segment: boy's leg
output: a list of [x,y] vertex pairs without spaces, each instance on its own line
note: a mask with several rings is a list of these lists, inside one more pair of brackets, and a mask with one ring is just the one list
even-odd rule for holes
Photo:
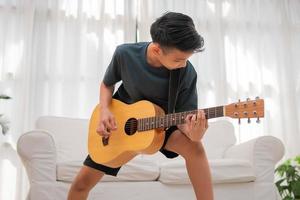
[[205,151],[203,147],[201,142],[194,142],[189,139],[179,130],[175,130],[170,136],[164,148],[169,151],[175,152],[184,157],[186,162],[186,167],[197,198],[197,200],[213,200],[213,192],[211,176],[207,158],[206,157]]
[[88,196],[89,191],[97,184],[103,176],[104,174],[104,172],[92,168],[84,165],[79,172],[73,182],[69,191],[68,198],[68,200],[86,200]]

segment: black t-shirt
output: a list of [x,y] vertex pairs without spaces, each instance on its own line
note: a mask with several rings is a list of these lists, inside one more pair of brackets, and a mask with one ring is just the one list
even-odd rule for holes
[[[114,97],[128,104],[134,103],[141,100],[148,100],[164,109],[167,113],[168,103],[169,80],[170,70],[164,67],[154,67],[149,65],[146,58],[147,48],[150,43],[148,42],[143,42],[137,43],[119,45],[116,49],[104,76],[103,81],[106,86],[111,86],[120,81],[122,81],[122,83],[118,89]],[[186,66],[182,72],[179,88],[178,98],[175,107],[175,111],[178,112],[193,110],[197,109],[197,88],[196,90],[197,75],[195,70],[191,63],[188,61]]]

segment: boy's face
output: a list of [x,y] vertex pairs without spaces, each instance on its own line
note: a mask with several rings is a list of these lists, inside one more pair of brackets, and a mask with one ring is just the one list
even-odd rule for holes
[[157,53],[157,58],[163,66],[164,66],[168,69],[171,70],[179,68],[186,67],[187,61],[189,58],[189,57],[193,55],[193,52],[184,52],[179,50],[175,48],[170,49],[166,50],[159,48],[159,50]]

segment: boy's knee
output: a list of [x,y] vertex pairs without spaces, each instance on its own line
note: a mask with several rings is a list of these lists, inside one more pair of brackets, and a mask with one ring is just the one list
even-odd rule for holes
[[89,182],[90,181],[83,179],[85,178],[76,178],[73,182],[71,186],[71,190],[73,190],[77,192],[87,192],[91,190],[92,186]]
[[173,151],[177,153],[186,159],[197,157],[205,155],[205,151],[203,145],[201,141],[197,142],[192,141],[188,138],[179,130],[178,130],[170,136],[170,138],[165,147],[168,150]]
[[95,185],[104,175],[104,172],[102,172],[86,166],[83,166],[71,185],[71,189],[70,190],[78,192],[89,192]]
[[78,192],[80,192],[89,191],[89,187],[79,180],[77,180],[73,182],[71,186],[71,190]]

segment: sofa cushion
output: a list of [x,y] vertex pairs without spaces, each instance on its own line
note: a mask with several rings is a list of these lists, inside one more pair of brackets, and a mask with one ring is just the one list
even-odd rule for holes
[[[154,162],[146,158],[140,157],[142,156],[137,156],[129,162],[121,167],[117,177],[106,175],[103,177],[101,181],[150,181],[157,180],[157,179],[159,175],[159,166]],[[75,177],[79,171],[82,166],[83,161],[71,161],[73,162],[68,162],[58,163],[57,166],[57,181],[71,182]]]
[[[235,183],[250,182],[256,179],[254,170],[250,163],[250,162],[244,160],[226,159],[216,159],[214,160],[209,160],[209,163],[211,171],[213,183]],[[175,159],[177,160],[172,160],[165,162],[161,164],[161,170],[159,180],[160,181],[167,184],[190,184],[190,182],[185,165],[184,159]]]

